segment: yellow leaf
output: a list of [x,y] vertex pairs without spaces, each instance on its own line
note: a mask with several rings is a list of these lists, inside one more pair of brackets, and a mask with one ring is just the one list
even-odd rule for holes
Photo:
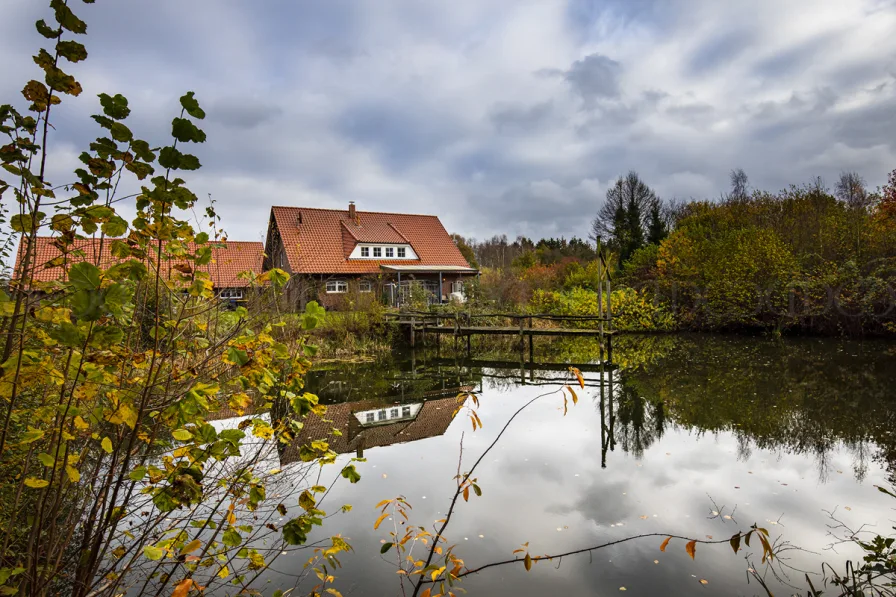
[[104,437],[101,442],[101,446],[104,451],[111,454],[113,452],[113,448],[112,443],[109,437]]
[[706,585],[708,584],[708,580],[704,579],[700,579],[699,582],[704,585]]
[[180,553],[183,554],[188,554],[194,551],[203,545],[199,539],[195,539],[184,546]]
[[72,466],[68,465],[65,468],[67,475],[69,479],[72,483],[76,483],[80,481],[81,476],[79,471]]
[[326,592],[332,595],[334,595],[334,597],[342,597],[342,595],[340,592],[333,588],[328,588],[327,587]]
[[217,577],[222,578],[226,578],[228,577],[230,573],[229,569],[225,564],[220,570],[217,575]]
[[574,404],[577,404],[578,399],[576,394],[573,390],[571,386],[567,386],[567,390],[570,392]]
[[420,597],[430,597],[431,593],[431,589],[427,588],[420,594]]
[[74,421],[76,428],[83,430],[89,428],[89,424],[80,416],[75,416]]
[[41,488],[49,486],[49,481],[43,479],[39,479],[31,477],[25,479],[24,483],[27,487],[34,488]]
[[663,542],[660,547],[660,552],[664,552],[671,539],[671,537],[667,537]]
[[686,551],[690,557],[695,560],[696,543],[695,539],[686,544]]
[[527,571],[531,570],[532,562],[531,556],[527,553],[525,556],[524,561],[524,566]]
[[378,529],[378,528],[383,521],[388,517],[388,512],[381,514],[376,521],[374,525],[374,530]]

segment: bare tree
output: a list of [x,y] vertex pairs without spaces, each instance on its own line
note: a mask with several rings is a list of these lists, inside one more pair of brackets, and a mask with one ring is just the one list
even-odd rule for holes
[[606,240],[614,240],[623,233],[618,228],[629,225],[621,215],[630,212],[633,205],[639,215],[642,228],[646,228],[651,206],[657,201],[656,195],[640,178],[637,172],[631,170],[625,177],[618,179],[614,185],[607,191],[606,198],[592,222],[591,231],[588,238],[595,240],[599,237]]
[[868,205],[869,195],[866,189],[866,181],[856,172],[841,172],[835,187],[835,196],[853,209],[864,209]]
[[738,168],[730,171],[731,191],[728,196],[728,201],[746,201],[749,197],[749,183],[747,174],[743,169]]

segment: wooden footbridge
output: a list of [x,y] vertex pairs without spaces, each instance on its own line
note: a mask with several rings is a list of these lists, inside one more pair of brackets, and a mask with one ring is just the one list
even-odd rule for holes
[[[528,342],[530,362],[534,360],[534,336],[559,337],[588,337],[601,339],[601,352],[606,345],[608,362],[612,356],[612,336],[617,333],[613,328],[612,314],[608,311],[606,316],[567,316],[544,314],[519,314],[497,313],[472,314],[456,313],[438,313],[419,311],[404,311],[393,315],[412,348],[421,343],[425,344],[427,336],[434,337],[438,346],[443,335],[454,336],[456,345],[459,339],[465,339],[468,357],[471,351],[471,337],[478,335],[492,335],[515,336],[520,339],[520,350],[523,354],[526,338]],[[574,325],[590,327],[570,327]]]

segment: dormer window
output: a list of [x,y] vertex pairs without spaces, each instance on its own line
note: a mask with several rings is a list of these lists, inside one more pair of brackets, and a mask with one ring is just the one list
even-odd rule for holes
[[382,251],[381,247],[373,247],[373,255],[376,259],[376,257],[381,257],[382,255]]
[[419,258],[410,244],[390,243],[381,243],[363,242],[357,244],[349,255],[348,259],[387,259],[416,260]]
[[361,247],[361,257],[369,257],[370,250],[369,247]]
[[386,247],[385,250],[385,257],[390,258],[394,257],[394,248],[392,247]]
[[406,256],[406,250],[404,247],[401,247],[397,248],[397,256],[400,258],[405,258]]

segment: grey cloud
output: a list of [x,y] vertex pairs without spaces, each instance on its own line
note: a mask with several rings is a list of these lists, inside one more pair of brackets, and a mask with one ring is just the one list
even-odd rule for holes
[[678,120],[696,128],[701,128],[710,125],[715,112],[715,108],[709,104],[697,102],[672,106],[666,109],[666,113]]
[[812,63],[820,49],[833,45],[837,46],[837,39],[841,36],[837,33],[830,33],[823,35],[817,36],[792,46],[787,50],[777,52],[771,56],[764,59],[755,64],[753,70],[756,74],[764,78],[780,78],[788,76]]
[[564,74],[565,79],[576,93],[581,96],[586,106],[592,106],[598,99],[619,97],[620,93],[619,77],[621,70],[620,64],[616,61],[600,54],[591,54],[582,59],[574,62]]
[[209,119],[229,127],[250,129],[270,120],[280,117],[283,113],[283,109],[279,106],[256,98],[242,97],[223,97],[215,100],[207,110]]
[[756,37],[755,32],[745,29],[735,29],[722,32],[700,44],[691,55],[688,61],[688,67],[692,73],[700,75],[709,74],[722,67],[725,63],[733,60],[745,52],[754,42]]
[[552,112],[553,104],[550,100],[528,106],[503,103],[495,105],[489,113],[489,119],[499,132],[521,131],[523,132],[530,131],[545,122]]

